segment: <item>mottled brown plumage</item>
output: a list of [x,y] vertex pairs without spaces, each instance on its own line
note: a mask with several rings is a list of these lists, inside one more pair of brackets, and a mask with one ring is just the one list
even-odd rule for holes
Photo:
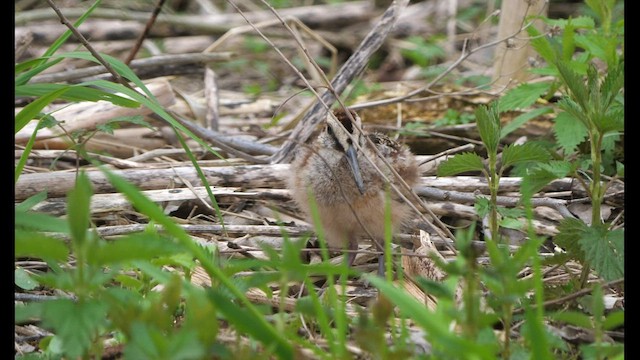
[[[385,192],[387,187],[384,179],[365,157],[373,161],[376,165],[398,189],[403,190],[397,179],[379,157],[383,156],[409,186],[414,186],[419,178],[418,165],[414,156],[408,148],[379,133],[362,134],[357,130],[361,120],[355,112],[350,111],[358,126],[355,126],[344,111],[339,110],[334,112],[335,118],[328,114],[325,128],[309,146],[299,146],[295,158],[291,164],[291,170],[288,183],[293,198],[310,221],[309,191],[314,196],[328,245],[334,248],[356,250],[361,237],[368,237],[364,226],[379,244],[383,244],[384,230]],[[393,190],[389,190],[391,195],[391,220],[394,232],[399,230],[410,216],[410,208]],[[349,255],[349,264],[353,263],[356,254]],[[354,140],[360,145],[361,151],[353,145]],[[366,138],[373,142],[375,149],[369,143]]]

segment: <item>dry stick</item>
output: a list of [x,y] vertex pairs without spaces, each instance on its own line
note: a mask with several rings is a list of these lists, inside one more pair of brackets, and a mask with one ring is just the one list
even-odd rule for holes
[[46,0],[49,5],[56,13],[60,19],[61,23],[68,27],[69,29],[74,35],[89,52],[113,75],[117,82],[132,90],[137,92],[120,74],[113,69],[109,63],[105,61],[101,55],[94,49],[84,37],[68,20],[62,13],[52,0]]
[[205,121],[209,129],[215,131],[219,131],[219,95],[215,72],[210,67],[205,67],[204,82],[205,89],[204,90],[206,105]]
[[402,96],[380,100],[359,104],[358,108],[372,107],[392,104],[409,99],[414,96],[427,91],[435,84],[448,74],[470,56],[476,52],[496,45],[502,42],[515,37],[523,30],[532,25],[532,22],[530,22],[515,33],[502,39],[499,39],[485,44],[472,49],[468,49],[469,38],[464,40],[460,57],[449,66],[445,71],[441,73],[425,86],[412,91]]
[[[129,67],[138,74],[139,70],[153,68],[155,67],[160,68],[170,66],[177,66],[193,64],[206,64],[210,62],[231,60],[232,53],[228,52],[220,53],[193,53],[175,54],[159,55],[147,58],[133,60]],[[80,81],[84,78],[97,76],[108,72],[103,66],[98,65],[77,69],[72,69],[49,74],[43,74],[35,76],[29,81],[32,83],[70,82]]]
[[259,158],[248,154],[243,151],[236,149],[239,148],[248,151],[257,152],[263,154],[273,153],[273,148],[268,145],[243,140],[235,138],[232,136],[224,136],[212,130],[203,127],[191,121],[184,119],[179,115],[172,111],[169,111],[176,121],[202,139],[207,141],[225,151],[238,157],[253,163],[264,164],[268,164],[269,162],[268,158]]
[[155,7],[151,16],[148,20],[144,29],[136,41],[128,56],[124,62],[128,66],[135,57],[139,50],[142,44],[156,20],[158,15],[160,12],[165,1],[166,0],[159,0]]
[[336,94],[342,93],[347,86],[365,67],[370,56],[381,46],[397,19],[400,10],[407,6],[408,0],[393,1],[391,6],[386,10],[381,19],[367,35],[362,41],[358,47],[354,50],[353,54],[338,71],[330,85],[330,90],[324,92],[317,102],[315,103],[292,132],[288,139],[283,145],[278,152],[271,157],[272,162],[277,163],[288,162],[297,143],[303,143],[310,137],[318,123],[323,120],[325,112],[330,109],[325,103],[333,103],[336,99]]
[[[585,288],[573,293],[563,297],[546,301],[543,304],[543,308],[548,306],[562,303],[591,293],[593,288]],[[602,284],[602,288],[609,288],[624,282],[624,278],[611,281]],[[518,308],[513,311],[513,314],[519,314],[524,312],[524,308]],[[531,309],[533,310],[537,307],[532,304]]]

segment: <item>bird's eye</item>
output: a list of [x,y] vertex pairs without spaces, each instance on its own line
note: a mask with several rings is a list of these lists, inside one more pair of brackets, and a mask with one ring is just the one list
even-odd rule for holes
[[327,126],[327,133],[332,136],[334,135],[333,132],[332,128],[329,126]]

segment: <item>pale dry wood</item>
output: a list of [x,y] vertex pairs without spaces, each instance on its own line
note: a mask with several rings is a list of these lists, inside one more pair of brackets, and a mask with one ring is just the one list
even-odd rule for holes
[[[217,186],[253,188],[285,188],[284,180],[289,170],[289,164],[266,164],[262,165],[247,165],[208,167],[201,168],[211,186]],[[195,170],[192,166],[179,166],[168,169],[130,169],[114,170],[113,172],[143,190],[163,189],[181,186],[180,178],[186,179],[194,186],[202,186]],[[76,174],[64,172],[55,172],[45,174],[24,174],[20,177],[15,186],[15,200],[23,200],[47,188],[50,197],[63,197],[74,185]],[[416,188],[416,192],[421,192],[420,186],[456,191],[488,193],[488,187],[485,178],[466,176],[440,178],[432,176],[420,178],[420,184]],[[100,171],[87,171],[87,176],[93,185],[94,193],[109,193],[115,191]],[[499,185],[501,190],[510,191],[518,191],[523,178],[511,177],[502,177]],[[570,177],[551,181],[545,190],[565,191],[572,188],[573,181]]]
[[[503,1],[502,5],[498,30],[497,39],[502,39],[507,37],[511,34],[517,34],[506,41],[501,42],[496,49],[493,71],[494,89],[503,89],[510,86],[515,86],[532,78],[532,74],[528,71],[530,67],[529,58],[534,57],[536,53],[534,49],[530,46],[527,32],[518,30],[524,28],[525,24],[530,21],[526,19],[529,16],[545,16],[548,8],[548,2],[543,0],[520,0],[516,1]],[[540,31],[543,25],[542,20],[536,20],[532,23]]]
[[[346,25],[369,20],[375,15],[371,3],[364,1],[355,1],[325,5],[304,6],[292,8],[278,9],[279,14],[284,17],[295,17],[313,28],[322,27],[340,29]],[[144,24],[150,16],[147,12],[125,11],[118,9],[98,8],[91,15],[92,21],[83,24],[81,31],[94,40],[136,38],[143,30]],[[184,36],[185,32],[193,34],[221,35],[234,27],[246,25],[244,18],[236,13],[200,15],[190,14],[172,14],[162,13],[156,21],[156,25],[151,31],[150,36],[166,36],[168,26],[180,31]],[[54,19],[55,14],[49,9],[38,9],[15,14],[16,32],[30,30],[34,31],[34,37],[47,44],[52,43],[66,29],[58,24],[53,23],[49,24],[43,21]],[[254,23],[274,19],[273,14],[266,10],[245,13],[248,19]],[[82,15],[86,10],[82,8],[64,8],[60,11],[68,17],[74,18]],[[95,19],[116,19],[117,21],[101,21]],[[38,26],[28,26],[33,22],[37,22]]]
[[[286,200],[290,199],[288,190],[280,189],[249,189],[244,191],[240,188],[215,188],[210,189],[218,202],[225,202],[225,197],[231,197],[251,199],[272,200]],[[166,202],[185,201],[202,199],[209,202],[208,194],[205,187],[195,187],[191,189],[182,188],[159,190],[149,190],[141,192],[150,200],[159,203]],[[95,215],[108,212],[114,212],[133,209],[132,205],[123,194],[117,193],[110,193],[106,194],[96,194],[92,196],[90,208],[91,213]],[[51,198],[45,200],[33,207],[34,211],[56,215],[62,215],[66,213],[66,198]]]
[[[81,102],[73,103],[67,106],[58,107],[59,110],[53,111],[53,109],[46,110],[43,112],[52,112],[52,115],[59,121],[64,121],[61,125],[67,133],[72,133],[79,130],[94,130],[98,125],[102,125],[114,118],[126,116],[147,115],[153,113],[148,107],[128,108],[114,105],[105,101],[97,102]],[[164,107],[168,107],[174,103],[175,99],[172,88],[167,80],[160,78],[146,85],[149,90],[157,99],[159,104]],[[24,144],[31,136],[35,130],[38,123],[38,120],[33,120],[15,134],[15,143]],[[66,134],[57,125],[56,127],[40,129],[36,136],[36,140],[42,140],[56,137]]]
[[[186,232],[193,233],[224,234],[223,233],[234,235],[252,235],[281,236],[285,228],[279,226],[267,225],[227,225],[223,226],[218,224],[179,224]],[[104,237],[115,236],[119,236],[143,231],[149,227],[149,224],[132,224],[126,225],[103,226],[96,228],[97,233]],[[289,235],[293,237],[300,237],[309,235],[309,227],[286,226],[286,230]],[[198,238],[198,241],[208,244],[221,244],[224,242],[210,242]],[[163,229],[159,224],[154,227],[159,231]],[[262,251],[261,249],[255,248],[250,251]]]
[[[160,55],[147,58],[133,60],[128,66],[140,77],[143,78],[158,77],[166,75],[171,75],[172,73],[158,75],[158,69],[163,69],[185,65],[203,65],[212,62],[222,62],[231,60],[232,56],[231,52],[221,52],[217,53],[191,53]],[[53,73],[47,73],[35,76],[31,78],[30,83],[43,83],[66,82],[75,83],[89,80],[100,79],[109,79],[111,76],[103,66],[92,66],[76,69],[70,69]],[[148,74],[155,72],[153,76]]]
[[[102,132],[98,132],[85,143],[85,148],[88,152],[109,154],[113,157],[125,158],[130,157],[144,151],[161,148],[167,145],[168,141],[164,137],[159,137],[157,131],[151,129],[138,127],[133,128],[115,129],[113,134]],[[34,149],[48,149],[65,150],[69,149],[75,145],[68,137],[59,137],[36,141],[34,145]]]

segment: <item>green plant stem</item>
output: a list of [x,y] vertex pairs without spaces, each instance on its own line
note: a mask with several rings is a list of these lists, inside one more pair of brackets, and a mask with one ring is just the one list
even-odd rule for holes
[[498,231],[499,233],[498,223],[497,200],[497,195],[499,187],[499,176],[496,170],[497,154],[493,154],[489,153],[489,172],[488,176],[489,180],[490,198],[489,225],[491,233],[491,241],[495,241],[497,243],[499,240]]
[[503,310],[504,318],[503,320],[504,332],[503,359],[510,359],[510,343],[513,307],[513,304],[510,302],[506,302],[508,303],[503,304]]
[[[589,187],[592,205],[591,227],[602,224],[601,215],[601,206],[604,196],[604,189],[601,182],[601,173],[600,168],[602,159],[601,158],[601,151],[603,136],[600,132],[594,129],[595,130],[590,132],[590,143],[591,157],[593,169],[593,177]],[[582,265],[583,266],[580,278],[580,288],[585,288],[590,270],[590,266],[589,262],[585,260]]]

